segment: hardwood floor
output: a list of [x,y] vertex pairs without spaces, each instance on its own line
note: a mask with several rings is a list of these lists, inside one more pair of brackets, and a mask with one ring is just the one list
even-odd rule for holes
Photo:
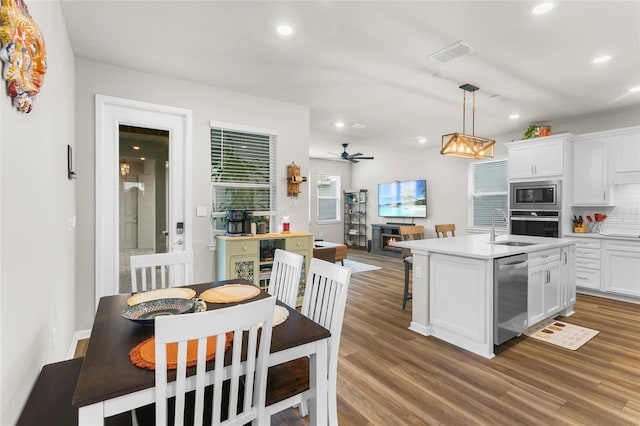
[[[576,352],[524,337],[513,339],[499,347],[493,360],[488,360],[434,338],[419,335],[407,330],[411,317],[411,303],[402,311],[403,265],[401,259],[372,255],[363,250],[349,249],[348,259],[381,266],[380,270],[352,274],[340,346],[340,357],[338,367],[338,417],[341,425],[394,425],[417,424],[469,425],[474,424],[501,425],[565,425],[640,425],[640,305],[583,295],[579,295],[574,314],[565,321],[598,330],[599,334]],[[293,408],[273,417],[272,425],[309,425],[308,418],[300,418]]]
[[498,348],[496,358],[488,360],[431,337],[421,336],[407,329],[411,316],[411,301],[402,312],[403,265],[400,259],[379,256],[358,250],[349,250],[349,259],[382,266],[382,270],[352,274],[343,328],[338,369],[338,402],[340,425],[440,424],[546,425],[551,424],[611,425],[640,424],[640,305],[583,295],[579,295],[573,316],[566,318],[567,322],[599,330],[599,334],[576,352],[524,337],[513,339]]

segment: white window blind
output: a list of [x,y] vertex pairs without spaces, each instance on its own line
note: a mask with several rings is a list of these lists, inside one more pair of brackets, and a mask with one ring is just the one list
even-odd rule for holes
[[340,176],[335,176],[323,174],[319,174],[317,178],[317,222],[320,223],[334,222],[339,221],[340,215],[340,207],[341,185]]
[[[472,227],[483,228],[489,228],[491,225],[491,215],[493,210],[499,208],[506,212],[508,208],[508,189],[507,166],[507,159],[500,160],[476,162],[470,164],[471,183],[470,188],[471,193],[470,196],[472,220]],[[507,225],[501,220],[496,223],[496,227],[506,229]]]
[[276,160],[275,151],[276,135],[262,132],[211,125],[211,178],[213,234],[224,234],[226,230],[226,211],[231,210],[245,210],[252,211],[254,216],[267,216],[272,230],[276,209]]

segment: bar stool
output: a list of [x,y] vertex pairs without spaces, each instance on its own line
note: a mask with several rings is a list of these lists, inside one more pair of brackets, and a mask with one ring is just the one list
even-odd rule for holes
[[[413,264],[413,257],[410,249],[402,248],[402,252],[404,263],[405,271],[404,288],[403,303],[402,307],[404,311],[408,300],[412,299],[412,295],[409,291],[409,279]],[[399,226],[399,232],[402,241],[407,241],[424,239],[424,226],[420,225],[415,226]]]

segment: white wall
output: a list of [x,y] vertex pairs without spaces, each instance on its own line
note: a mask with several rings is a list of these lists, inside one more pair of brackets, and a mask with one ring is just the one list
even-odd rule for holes
[[195,206],[205,206],[210,210],[210,129],[209,124],[211,120],[241,124],[278,130],[277,170],[278,174],[278,218],[284,214],[290,214],[292,230],[308,231],[308,194],[303,193],[297,198],[288,198],[286,194],[286,166],[293,161],[301,167],[302,174],[306,174],[309,168],[309,112],[308,108],[287,103],[254,97],[185,81],[113,66],[77,57],[76,64],[76,134],[78,142],[77,156],[78,172],[83,178],[78,182],[77,204],[78,218],[78,253],[76,271],[78,277],[77,300],[77,328],[82,329],[91,327],[94,314],[95,279],[94,218],[95,170],[94,166],[95,144],[95,121],[94,100],[96,94],[112,96],[188,109],[193,111],[192,204],[194,268],[194,282],[212,281],[215,277],[214,254],[207,248],[210,241],[210,217],[195,217]]
[[[468,182],[467,175],[468,160],[439,155],[439,147],[420,146],[398,149],[390,142],[388,150],[377,147],[368,148],[367,153],[374,156],[374,160],[360,162],[353,167],[352,176],[352,187],[369,189],[367,208],[368,214],[367,224],[394,222],[412,223],[425,226],[425,237],[435,238],[435,224],[452,223],[456,225],[456,235],[466,235],[468,198],[467,193]],[[414,179],[427,179],[427,218],[403,219],[378,217],[377,212],[377,185],[381,183]],[[371,239],[371,229],[368,225],[367,235]]]
[[351,162],[311,158],[310,161],[308,178],[310,183],[308,191],[310,195],[310,213],[311,220],[309,224],[309,232],[314,233],[314,238],[337,243],[344,243],[344,227],[343,223],[344,215],[344,211],[343,207],[344,197],[341,197],[340,219],[340,223],[322,224],[317,224],[317,176],[320,174],[327,174],[341,177],[341,192],[347,189],[353,188],[351,181],[352,166]]
[[[76,182],[67,180],[67,144],[74,145],[74,59],[58,2],[28,2],[29,12],[44,35],[47,49],[48,67],[42,88],[31,113],[25,114],[17,112],[6,93],[4,80],[0,94],[1,125],[0,134],[0,207],[2,251],[0,255],[0,336],[0,425],[14,424],[42,365],[63,359],[66,355],[75,329],[75,232],[68,230],[68,219],[75,214],[75,192]],[[53,347],[51,331],[54,327],[56,331]]]

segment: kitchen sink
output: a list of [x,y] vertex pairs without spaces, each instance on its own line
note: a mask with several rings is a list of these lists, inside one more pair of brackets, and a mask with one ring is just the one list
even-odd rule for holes
[[526,246],[535,245],[536,243],[523,242],[515,241],[497,241],[493,242],[489,242],[489,244],[499,245],[510,246]]

